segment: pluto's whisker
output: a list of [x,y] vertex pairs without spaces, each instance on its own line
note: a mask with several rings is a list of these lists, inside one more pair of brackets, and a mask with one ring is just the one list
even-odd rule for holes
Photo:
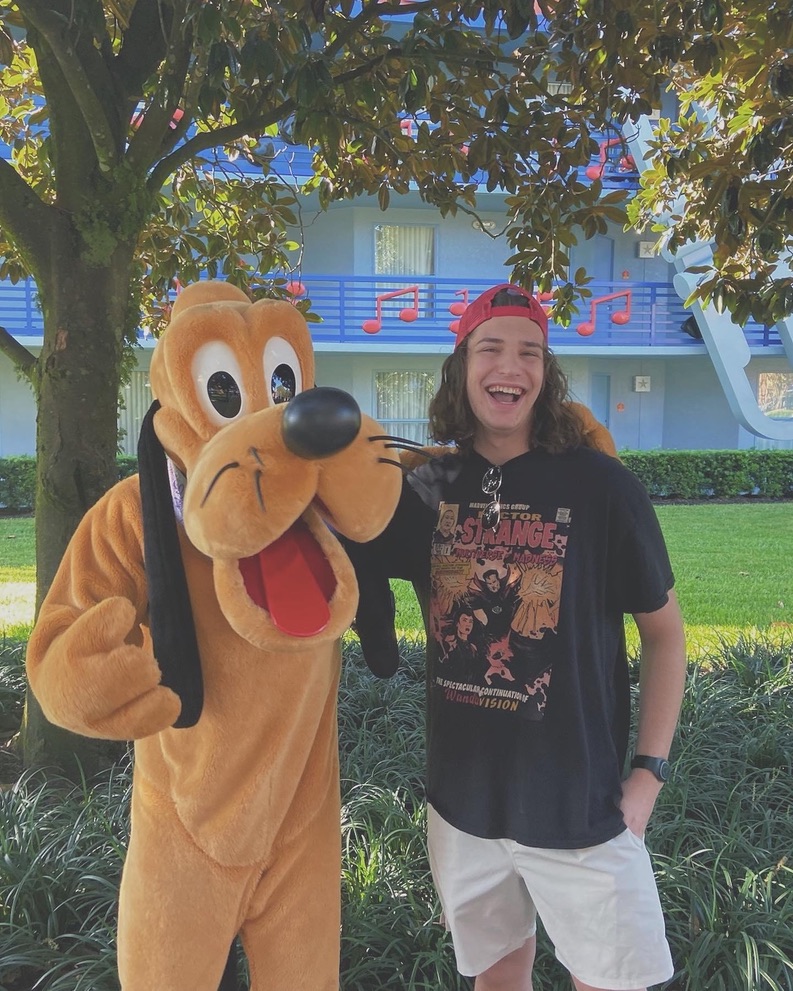
[[392,435],[379,435],[367,437],[370,442],[381,441],[390,441],[404,445],[407,448],[417,448],[423,446],[421,442]]

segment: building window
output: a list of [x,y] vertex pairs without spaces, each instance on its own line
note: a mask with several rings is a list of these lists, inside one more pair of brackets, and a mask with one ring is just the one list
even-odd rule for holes
[[435,275],[434,227],[414,225],[376,225],[375,230],[375,275],[419,276]]
[[793,419],[793,372],[769,372],[759,374],[758,381],[758,405],[762,412],[771,417],[783,419]]
[[390,371],[375,373],[376,410],[375,416],[387,433],[419,442],[426,445],[429,441],[428,428],[428,409],[430,401],[435,392],[435,376],[432,372],[414,371]]
[[415,284],[418,288],[418,301],[415,293],[407,290],[404,277],[435,276],[435,227],[426,225],[381,225],[375,226],[374,274],[378,276],[400,276],[400,282],[378,281],[377,292],[381,294],[405,291],[401,295],[388,299],[386,315],[398,316],[400,309],[411,308],[416,309],[416,316],[430,317],[433,312],[432,286],[421,282],[419,278],[415,278]]

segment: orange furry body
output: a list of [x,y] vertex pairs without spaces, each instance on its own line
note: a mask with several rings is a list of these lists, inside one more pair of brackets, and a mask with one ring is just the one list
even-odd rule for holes
[[[144,559],[144,512],[138,477],[120,482],[84,517],[42,608],[27,654],[30,685],[50,720],[83,735],[136,740],[131,839],[122,881],[119,929],[119,969],[124,991],[216,991],[234,935],[240,933],[248,958],[252,989],[337,991],[339,961],[339,797],[336,696],[340,666],[339,637],[352,621],[358,598],[353,569],[331,528],[355,540],[370,540],[385,526],[398,500],[402,475],[388,456],[377,424],[362,415],[357,433],[339,421],[350,437],[337,449],[308,452],[289,440],[287,418],[301,407],[275,398],[291,382],[297,395],[313,387],[313,352],[304,320],[291,304],[264,300],[252,305],[241,292],[223,284],[201,283],[184,290],[152,359],[151,382],[160,407],[153,417],[154,431],[176,474],[186,480],[178,538],[200,658],[204,700],[195,724],[175,728],[184,700],[163,682],[148,623],[152,593]],[[237,400],[228,379],[235,379],[240,407],[214,409],[218,397]]]

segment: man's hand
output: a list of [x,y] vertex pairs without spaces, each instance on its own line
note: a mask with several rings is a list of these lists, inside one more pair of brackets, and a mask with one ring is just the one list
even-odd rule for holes
[[623,783],[620,807],[626,825],[630,831],[639,837],[643,837],[649,820],[662,785],[649,770],[639,768],[635,768]]

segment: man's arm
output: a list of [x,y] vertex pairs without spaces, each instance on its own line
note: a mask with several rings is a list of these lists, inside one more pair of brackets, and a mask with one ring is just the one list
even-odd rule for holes
[[[670,591],[668,602],[656,612],[633,614],[641,640],[640,689],[636,753],[663,758],[668,757],[678,720],[685,685],[686,665],[685,639],[681,614],[674,591]],[[637,835],[643,835],[662,785],[648,769],[635,768],[623,783],[622,811],[627,827]]]

